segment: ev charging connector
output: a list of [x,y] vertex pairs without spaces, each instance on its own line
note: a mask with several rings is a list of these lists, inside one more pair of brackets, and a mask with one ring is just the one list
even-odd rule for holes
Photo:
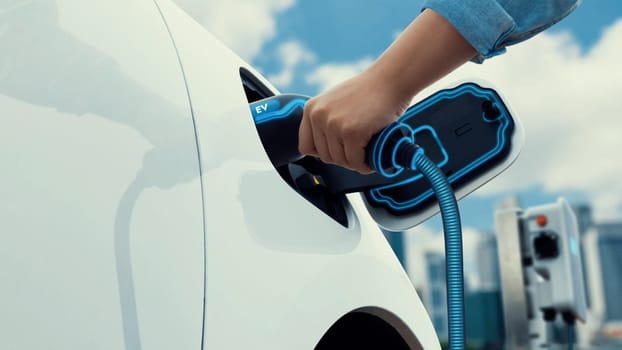
[[[423,149],[415,143],[415,132],[408,124],[396,122],[389,125],[372,137],[366,148],[366,159],[369,166],[385,178],[394,178],[405,170],[418,171],[426,178],[433,189],[439,203],[445,235],[449,340],[450,349],[466,349],[465,330],[462,235],[460,219],[456,197],[448,180],[438,166],[427,157]],[[298,131],[307,98],[300,95],[280,95],[253,103],[250,106],[259,135],[273,164],[278,167],[298,160],[303,157],[298,151]]]

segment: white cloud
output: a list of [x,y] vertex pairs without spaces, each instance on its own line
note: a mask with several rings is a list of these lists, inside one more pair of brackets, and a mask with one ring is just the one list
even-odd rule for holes
[[317,86],[318,90],[321,91],[325,90],[361,72],[373,62],[373,59],[369,58],[364,58],[351,63],[344,63],[340,64],[336,63],[329,63],[321,65],[308,74],[307,74],[305,79],[308,84]]
[[316,58],[314,54],[306,49],[302,44],[296,41],[289,41],[280,45],[278,49],[278,53],[282,66],[282,70],[276,74],[268,77],[268,80],[280,89],[281,89],[290,85],[294,77],[295,68],[301,63],[311,63],[315,62]]
[[244,59],[250,62],[259,53],[265,42],[273,38],[276,33],[275,15],[289,8],[294,4],[296,0],[173,0],[182,8],[217,37]]

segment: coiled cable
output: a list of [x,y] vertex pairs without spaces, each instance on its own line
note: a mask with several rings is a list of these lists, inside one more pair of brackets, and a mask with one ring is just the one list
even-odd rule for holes
[[443,226],[445,247],[446,265],[447,300],[448,319],[449,349],[454,350],[461,350],[466,349],[464,290],[462,233],[460,216],[456,197],[447,178],[438,166],[427,157],[421,147],[412,142],[397,142],[394,146],[398,148],[393,154],[393,164],[419,171],[429,182],[438,200]]
[[450,350],[465,349],[465,338],[464,290],[463,277],[463,254],[461,222],[456,198],[449,182],[441,170],[427,157],[421,152],[416,152],[412,162],[430,183],[435,193],[439,203],[443,226],[445,246],[448,320],[449,346]]

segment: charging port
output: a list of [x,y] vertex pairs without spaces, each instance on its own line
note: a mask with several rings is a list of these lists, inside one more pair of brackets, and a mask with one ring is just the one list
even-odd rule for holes
[[[305,157],[299,162],[307,165],[305,167],[293,164],[274,167],[287,184],[312,204],[336,221],[347,228],[348,220],[346,209],[347,198],[342,194],[331,193],[324,183],[322,178],[308,170],[321,166],[320,162],[311,157]],[[249,104],[274,95],[275,94],[250,72],[246,69],[240,67],[240,75],[246,98]]]

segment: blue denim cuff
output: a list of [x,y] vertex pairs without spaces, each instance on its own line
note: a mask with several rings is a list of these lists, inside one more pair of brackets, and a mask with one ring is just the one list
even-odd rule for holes
[[513,19],[496,0],[462,0],[458,1],[454,0],[427,0],[424,4],[423,9],[428,8],[435,11],[449,21],[477,51],[478,55],[471,60],[475,62],[480,63],[486,59],[500,54],[506,51],[504,47],[499,47],[505,38],[511,34],[516,25]]

